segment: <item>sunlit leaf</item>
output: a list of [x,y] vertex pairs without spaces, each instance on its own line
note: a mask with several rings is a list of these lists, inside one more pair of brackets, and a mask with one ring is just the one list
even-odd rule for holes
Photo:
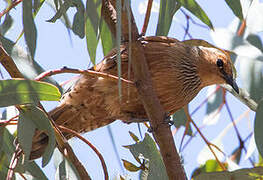
[[135,172],[140,170],[142,168],[138,167],[132,163],[126,160],[122,159],[124,167],[125,167],[125,169],[131,172]]
[[217,180],[223,180],[221,179],[228,180],[257,180],[262,178],[263,174],[263,168],[261,167],[257,167],[253,168],[250,168],[242,169],[230,172],[228,171],[218,172],[202,173],[194,178],[194,180],[212,180],[210,179]]
[[22,2],[23,6],[23,23],[25,38],[27,44],[32,58],[34,58],[36,45],[37,31],[34,21],[33,15],[32,12],[32,1],[30,0],[26,0]]
[[240,1],[241,0],[225,0],[228,5],[236,16],[241,20],[243,20],[242,7]]
[[114,36],[113,38],[112,34],[104,20],[103,20],[101,25],[100,28],[100,35],[103,51],[104,55],[106,56],[110,51],[110,50],[114,48]]
[[160,6],[158,22],[156,33],[157,36],[162,35],[166,36],[167,35],[168,35],[172,21],[173,17],[176,12],[181,6],[174,0],[160,0]]
[[175,0],[179,3],[193,14],[209,27],[212,29],[213,29],[213,27],[212,23],[206,14],[203,10],[195,0]]
[[250,32],[255,33],[262,32],[263,30],[263,17],[261,16],[263,9],[263,3],[258,0],[253,0],[250,7],[249,8],[246,20],[247,29],[248,28]]
[[35,106],[22,106],[20,110],[20,116],[22,116],[28,120],[29,120],[34,123],[37,129],[41,130],[45,130],[47,133],[49,138],[47,147],[45,150],[42,161],[42,165],[43,167],[49,162],[54,150],[55,146],[55,136],[54,131],[50,122],[47,116],[42,110]]
[[149,174],[148,178],[151,179],[168,179],[166,172],[160,153],[157,148],[155,143],[151,137],[150,137],[146,132],[145,137],[141,142],[131,145],[125,146],[126,147],[129,149],[133,156],[137,158],[142,154],[144,157],[145,158],[149,159]]
[[132,138],[135,142],[139,142],[139,138],[133,133],[130,131],[129,132],[129,133]]
[[9,80],[0,80],[0,107],[4,107],[12,105],[30,103],[36,103],[39,101],[57,101],[59,100],[61,95],[58,89],[54,86],[50,84],[43,82],[39,82],[30,80],[18,79],[13,79]]
[[[25,78],[33,80],[36,77],[40,74],[45,71],[36,61],[32,61],[29,57],[28,53],[27,53],[18,45],[8,39],[3,37],[4,36],[0,36],[0,41],[2,42],[3,46],[9,55],[11,56],[20,72],[22,73]],[[51,77],[46,77],[48,78],[44,78],[43,81],[50,83],[54,85],[59,88],[60,92],[62,92],[62,87]]]

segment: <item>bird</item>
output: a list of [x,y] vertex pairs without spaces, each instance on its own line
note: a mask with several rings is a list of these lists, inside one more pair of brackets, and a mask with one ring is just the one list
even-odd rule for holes
[[[213,47],[197,46],[190,45],[173,38],[162,36],[148,36],[140,39],[151,77],[153,88],[157,95],[166,113],[170,116],[189,103],[204,87],[215,84],[229,84],[238,93],[239,89],[236,83],[234,75],[233,64],[228,54],[224,51],[218,48]],[[121,87],[122,91],[121,98],[118,89],[118,80],[114,81],[107,78],[93,76],[89,76],[84,74],[79,77],[74,85],[65,92],[58,106],[49,112],[49,115],[57,125],[61,125],[80,133],[84,133],[112,123],[116,120],[120,120],[126,123],[139,122],[145,122],[148,118],[135,86],[130,83],[121,82]],[[106,55],[100,63],[89,69],[93,71],[101,72],[115,76],[118,76],[117,59],[117,49],[115,48]],[[37,130],[33,138],[30,159],[35,159],[42,156],[48,143],[48,136],[44,131]],[[129,63],[129,53],[128,42],[123,42],[120,47],[121,59],[121,78],[133,81],[134,79],[132,68]],[[64,136],[68,139],[74,137],[70,134],[65,132]]]

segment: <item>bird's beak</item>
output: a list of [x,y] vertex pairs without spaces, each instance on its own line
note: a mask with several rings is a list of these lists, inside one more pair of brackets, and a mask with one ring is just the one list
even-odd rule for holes
[[238,86],[236,82],[233,78],[232,76],[225,74],[224,79],[225,79],[227,84],[229,84],[239,95],[239,90]]

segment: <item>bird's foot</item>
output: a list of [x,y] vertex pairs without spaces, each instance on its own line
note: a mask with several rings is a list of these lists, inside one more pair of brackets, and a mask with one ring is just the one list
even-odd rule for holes
[[[167,113],[165,113],[164,117],[164,121],[160,124],[164,124],[169,126],[169,127],[173,125],[174,123],[171,119],[170,115]],[[158,126],[154,128],[151,126],[148,128],[148,132],[151,133],[154,131],[157,131],[155,130],[159,127]]]

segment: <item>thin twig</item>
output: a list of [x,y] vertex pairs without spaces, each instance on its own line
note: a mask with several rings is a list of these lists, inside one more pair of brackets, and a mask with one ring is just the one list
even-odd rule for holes
[[[97,77],[101,77],[110,80],[115,81],[117,80],[118,82],[118,77],[117,77],[113,75],[101,72],[99,72],[91,70],[84,70],[74,69],[66,67],[62,67],[64,68],[52,70],[44,72],[39,75],[34,79],[37,81],[39,81],[48,76],[51,76],[64,73],[67,73],[82,74]],[[131,84],[134,84],[134,82],[129,80],[123,79],[125,78],[120,78],[123,82]]]
[[153,0],[148,0],[148,3],[146,12],[143,26],[141,31],[141,35],[144,36],[146,33],[150,17],[151,13],[152,6]]
[[109,178],[107,170],[106,164],[103,157],[99,151],[97,150],[95,146],[86,139],[80,135],[80,134],[73,130],[65,127],[63,126],[58,126],[62,131],[73,134],[74,136],[78,138],[84,142],[96,153],[99,158],[102,165],[105,177],[105,180],[108,180]]
[[22,0],[18,0],[16,1],[12,1],[11,5],[4,10],[0,13],[0,19],[12,9],[20,3],[22,2]]
[[[199,129],[197,125],[196,125],[192,119],[190,119],[192,123],[195,127],[198,132],[207,145],[210,150],[214,156],[217,162],[224,171],[226,171],[226,168],[224,166],[219,160],[214,151],[211,147],[213,145],[213,146],[218,148],[215,149],[219,149],[216,145],[214,145],[207,140],[200,130]],[[222,152],[221,149],[220,152]]]

